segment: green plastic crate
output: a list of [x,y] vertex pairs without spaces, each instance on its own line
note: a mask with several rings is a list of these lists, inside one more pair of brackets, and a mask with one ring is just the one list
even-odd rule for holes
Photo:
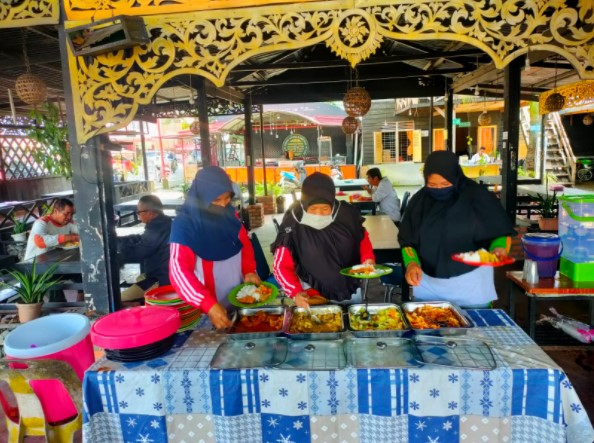
[[560,263],[560,267],[559,272],[572,280],[577,281],[594,281],[594,262],[575,263],[561,256]]

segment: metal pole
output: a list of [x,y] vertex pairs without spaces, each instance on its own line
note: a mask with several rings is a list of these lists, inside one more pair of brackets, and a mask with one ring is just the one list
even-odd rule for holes
[[504,102],[503,125],[502,150],[502,184],[501,201],[510,219],[515,223],[516,219],[517,195],[517,173],[518,157],[520,114],[520,100],[521,80],[522,58],[517,58],[510,63],[504,70]]
[[266,164],[264,144],[264,140],[262,128],[263,128],[263,105],[259,105],[259,109],[260,129],[261,127],[260,136],[261,148],[262,162],[262,166],[264,181],[264,193],[267,197],[268,193],[267,182],[266,168]]
[[198,93],[198,100],[197,104],[199,116],[200,128],[200,140],[202,164],[204,166],[210,166],[216,163],[216,157],[214,163],[212,158],[210,142],[207,99],[206,93],[205,80],[203,77],[198,77],[197,91]]
[[251,94],[246,94],[244,101],[244,110],[245,128],[244,141],[245,161],[247,169],[249,204],[254,206],[255,202],[255,194],[254,171],[252,145],[252,99]]
[[446,120],[445,124],[447,137],[446,142],[446,150],[452,152],[454,151],[453,142],[453,110],[454,106],[453,99],[453,92],[452,88],[448,85],[446,85]]
[[433,114],[434,102],[434,98],[432,95],[430,98],[429,125],[429,153],[433,152],[434,145],[433,142],[433,133],[434,121]]

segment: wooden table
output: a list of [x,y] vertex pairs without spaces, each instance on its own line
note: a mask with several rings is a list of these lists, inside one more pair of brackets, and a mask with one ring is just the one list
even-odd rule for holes
[[363,186],[368,186],[369,184],[366,179],[352,179],[350,180],[333,180],[337,190],[347,191],[359,190],[359,191],[363,190]]
[[365,216],[365,221],[363,225],[368,232],[374,250],[397,249],[401,249],[397,239],[398,233],[398,229],[389,216],[383,214],[381,215],[375,215]]
[[509,280],[508,293],[509,312],[511,317],[515,320],[515,287],[519,287],[529,299],[529,334],[532,339],[535,335],[536,315],[536,305],[538,301],[546,300],[551,301],[555,300],[562,301],[588,300],[590,305],[589,314],[589,322],[591,325],[594,320],[594,281],[590,282],[576,282],[562,275],[557,272],[555,278],[542,278],[534,285],[522,280],[522,271],[507,271],[505,277]]
[[[368,192],[363,190],[364,191],[340,191],[341,193],[339,196],[338,192],[335,197],[337,200],[342,201],[348,202],[356,207],[361,211],[365,210],[370,211],[372,215],[376,215],[377,203],[372,201],[371,197]],[[356,199],[355,196],[360,196],[364,199]]]

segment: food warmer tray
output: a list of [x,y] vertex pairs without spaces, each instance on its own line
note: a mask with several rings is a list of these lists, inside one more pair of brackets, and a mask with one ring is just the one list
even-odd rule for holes
[[219,346],[209,366],[215,369],[234,369],[257,368],[270,368],[278,366],[286,359],[288,346],[288,340],[284,337],[271,337],[251,340],[229,340]]
[[277,367],[278,369],[297,370],[337,370],[345,368],[347,364],[343,340],[317,340],[313,341],[301,340],[292,341],[288,340],[288,350],[285,361]]
[[[288,322],[289,325],[286,331],[286,335],[292,339],[301,340],[337,340],[341,338],[345,328],[342,307],[335,305],[320,305],[318,306],[311,306],[310,309],[312,314],[323,320],[323,315],[328,314],[338,315],[340,318],[340,329],[330,332],[291,332],[292,323],[297,314],[308,315],[307,310],[299,307],[292,307],[289,314],[291,318]],[[310,323],[314,324],[313,319]]]
[[447,336],[463,335],[467,333],[468,329],[473,329],[474,325],[470,319],[466,317],[461,309],[454,303],[437,301],[433,302],[429,301],[430,302],[406,302],[402,304],[402,309],[405,313],[414,311],[422,306],[429,306],[437,308],[450,308],[458,318],[462,327],[442,327],[435,329],[418,329],[406,318],[407,322],[414,333],[420,335]]
[[348,365],[357,368],[394,368],[417,367],[421,365],[421,357],[415,345],[411,339],[396,337],[385,337],[383,338],[353,338],[346,340],[346,350]]
[[[355,337],[364,338],[399,337],[402,336],[410,331],[410,326],[402,310],[398,305],[389,303],[379,303],[377,304],[356,304],[350,305],[347,312],[348,328],[349,332]],[[372,325],[370,325],[370,329],[366,330],[355,329],[352,324],[351,317],[365,310],[371,315],[377,314],[379,312],[391,308],[396,310],[402,319],[403,325],[403,329],[389,329],[383,330],[373,329]]]
[[[225,330],[225,332],[230,340],[249,340],[281,336],[289,326],[288,322],[290,317],[287,314],[286,309],[282,306],[275,306],[273,307],[245,308],[237,311],[237,320],[235,321],[233,326]],[[252,317],[260,312],[263,312],[269,315],[283,315],[283,321],[280,329],[274,331],[264,332],[236,332],[237,326],[242,317]]]
[[474,339],[447,337],[421,336],[415,336],[414,341],[420,355],[419,363],[449,367],[488,370],[496,369],[497,365],[491,350],[485,342]]

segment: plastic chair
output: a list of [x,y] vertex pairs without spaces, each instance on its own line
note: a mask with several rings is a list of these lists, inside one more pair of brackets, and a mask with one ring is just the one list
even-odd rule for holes
[[384,299],[384,303],[391,303],[392,295],[393,291],[397,288],[401,288],[403,291],[403,283],[404,277],[402,265],[399,263],[384,263],[384,265],[393,269],[393,273],[380,277],[380,280],[383,286],[385,286]]
[[273,224],[275,228],[277,234],[280,233],[280,225],[276,219],[274,218],[272,218]]
[[0,363],[0,379],[7,382],[17,401],[17,408],[11,407],[0,393],[1,403],[5,411],[10,443],[21,443],[26,436],[45,436],[48,443],[72,443],[76,431],[82,428],[82,389],[80,380],[70,365],[64,362],[56,360],[12,360],[2,359]]
[[403,194],[403,197],[401,203],[400,212],[401,218],[407,206],[410,195],[410,193],[411,192],[407,191]]

